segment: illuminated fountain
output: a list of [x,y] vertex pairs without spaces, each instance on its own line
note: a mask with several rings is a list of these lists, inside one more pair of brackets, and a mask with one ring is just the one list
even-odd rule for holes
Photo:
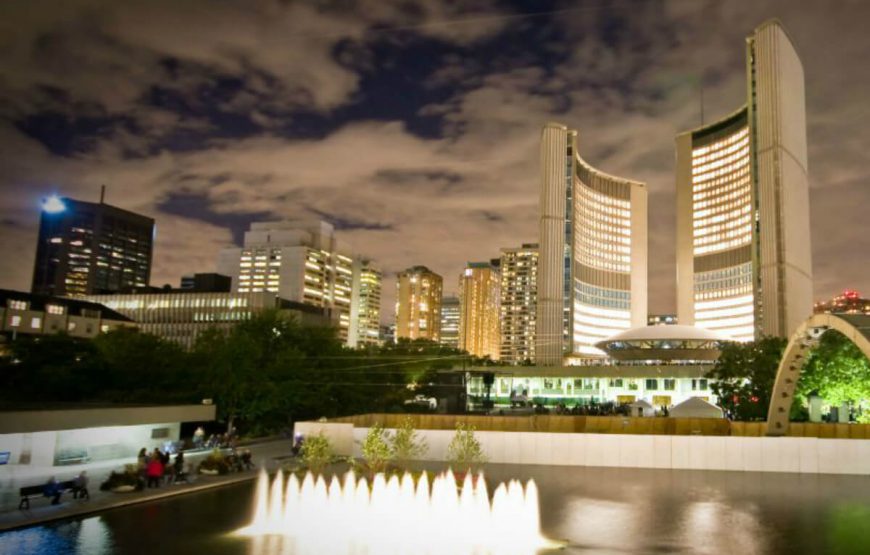
[[328,485],[322,476],[316,478],[309,472],[300,483],[294,473],[285,481],[280,469],[270,486],[266,472],[261,469],[256,488],[255,514],[252,523],[236,533],[252,537],[252,554],[275,553],[301,555],[325,554],[373,554],[467,555],[506,554],[529,555],[560,546],[541,536],[537,487],[532,479],[524,487],[516,480],[497,486],[491,501],[482,474],[475,480],[466,475],[461,491],[457,490],[455,478],[451,471],[437,476],[431,486],[425,472],[415,484],[410,474],[388,478],[376,473],[370,487],[366,478],[358,479],[349,471],[341,482],[333,475]]

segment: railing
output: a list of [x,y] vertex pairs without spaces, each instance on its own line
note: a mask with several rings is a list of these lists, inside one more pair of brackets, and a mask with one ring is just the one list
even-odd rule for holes
[[[723,419],[705,418],[636,417],[552,415],[505,416],[412,414],[364,414],[332,419],[331,422],[351,423],[356,427],[367,428],[377,423],[386,428],[397,428],[409,417],[416,429],[437,430],[453,430],[458,422],[473,426],[480,431],[508,431],[525,432],[676,435],[762,437],[765,433],[765,422],[733,422]],[[870,439],[870,424],[802,423],[791,423],[788,435],[795,437],[811,437],[837,439]]]

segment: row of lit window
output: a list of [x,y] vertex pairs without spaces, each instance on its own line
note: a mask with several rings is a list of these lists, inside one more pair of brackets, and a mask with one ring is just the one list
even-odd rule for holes
[[630,201],[616,198],[603,194],[589,187],[583,186],[576,188],[580,198],[587,201],[586,203],[580,202],[581,205],[585,204],[594,206],[602,212],[626,218],[630,218]]
[[741,130],[734,134],[706,146],[693,149],[693,159],[702,157],[718,150],[726,148],[735,143],[742,140],[748,136],[748,128],[742,128]]
[[721,176],[702,182],[693,181],[692,185],[693,199],[700,200],[708,196],[716,194],[727,187],[732,187],[736,184],[748,184],[750,181],[750,169],[748,164],[734,169],[734,171],[724,176]]
[[714,233],[695,237],[694,244],[696,248],[695,251],[698,255],[698,249],[707,246],[711,246],[715,248],[707,251],[723,250],[734,247],[729,246],[732,240],[738,241],[734,246],[741,245],[749,242],[751,238],[751,225],[748,215],[738,223],[742,225],[721,224],[717,227],[725,229],[715,229]]
[[727,290],[720,290],[696,292],[694,295],[695,301],[705,301],[723,299],[728,299],[737,296],[745,295],[751,292],[751,284],[737,287]]
[[733,227],[750,218],[751,206],[747,204],[745,205],[736,207],[726,212],[715,213],[708,217],[702,219],[694,220],[693,225],[696,236],[706,235],[717,229],[725,229],[721,226],[729,227]]
[[748,147],[748,134],[742,133],[729,138],[728,142],[715,143],[711,146],[716,149],[699,155],[697,150],[693,151],[692,160],[693,168],[703,166],[715,161],[729,156],[740,150]]
[[751,190],[748,184],[740,184],[725,194],[694,203],[693,214],[696,218],[699,211],[707,209],[717,210],[720,205],[730,205],[735,202],[738,204],[743,204],[747,205],[751,204]]
[[697,165],[693,164],[692,172],[693,176],[693,182],[703,182],[709,176],[725,168],[732,168],[736,161],[741,161],[741,165],[745,165],[745,160],[748,160],[749,150],[747,141],[738,149],[726,156],[718,157],[711,161],[703,164]]
[[751,231],[751,214],[745,214],[736,218],[733,218],[720,223],[712,223],[702,228],[695,230],[694,244],[698,245],[711,243],[710,236],[715,235],[719,238],[726,238],[736,235],[736,233],[729,233],[734,230]]

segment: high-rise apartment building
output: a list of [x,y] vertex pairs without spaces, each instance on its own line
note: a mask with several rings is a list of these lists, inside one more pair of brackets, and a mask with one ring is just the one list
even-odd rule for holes
[[677,296],[679,321],[718,332],[734,340],[748,341],[765,335],[788,337],[813,311],[809,221],[806,132],[803,66],[784,28],[777,21],[768,21],[756,28],[746,41],[747,103],[725,117],[676,137],[677,233]]
[[446,296],[442,298],[441,313],[441,344],[458,349],[459,345],[460,299],[456,296]]
[[396,338],[427,339],[437,342],[441,341],[441,308],[443,284],[442,277],[423,266],[414,266],[398,274],[397,285],[396,314]]
[[73,297],[102,292],[114,292],[129,288],[147,286],[150,278],[155,227],[153,219],[103,203],[94,203],[53,196],[43,201],[32,287],[32,292],[38,294]]
[[349,335],[348,343],[351,347],[375,345],[381,344],[380,337],[380,314],[382,273],[369,259],[355,258],[353,265],[353,278]]
[[489,357],[493,360],[498,360],[500,356],[500,325],[499,320],[500,298],[500,275],[498,269],[490,262],[469,263],[460,278],[459,287],[460,310],[459,333],[459,348],[479,357]]
[[500,266],[501,284],[500,317],[501,321],[501,361],[510,364],[519,364],[535,360],[535,330],[537,289],[538,244],[524,244],[519,248],[501,248]]
[[557,365],[569,360],[605,356],[594,344],[628,328],[645,325],[647,314],[647,189],[645,184],[605,174],[589,165],[579,154],[577,132],[557,123],[548,123],[543,129],[541,143],[540,233],[537,283],[536,362],[542,365]]
[[274,222],[252,223],[250,230],[245,233],[243,247],[226,249],[220,255],[217,272],[233,277],[233,292],[243,293],[272,292],[281,298],[331,310],[338,317],[339,337],[350,345],[351,306],[354,277],[353,259],[350,249],[337,240],[333,226],[323,221],[284,221]]

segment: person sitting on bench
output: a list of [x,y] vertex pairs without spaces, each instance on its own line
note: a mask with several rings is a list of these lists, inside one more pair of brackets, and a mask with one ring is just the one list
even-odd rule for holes
[[72,490],[74,499],[89,499],[88,485],[89,479],[86,471],[83,470],[73,481],[73,485]]
[[55,505],[59,504],[61,496],[63,490],[57,480],[53,475],[48,481],[43,488],[43,492],[44,496],[52,498],[51,504]]

